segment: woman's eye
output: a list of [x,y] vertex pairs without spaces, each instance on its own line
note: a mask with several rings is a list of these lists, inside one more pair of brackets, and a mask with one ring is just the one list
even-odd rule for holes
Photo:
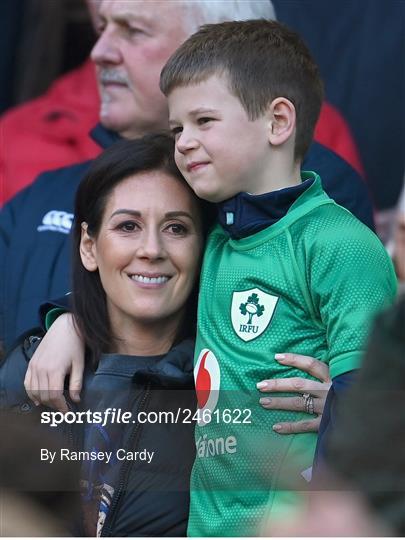
[[181,224],[169,224],[166,230],[175,235],[184,235],[188,232],[187,227]]
[[132,232],[138,228],[138,226],[135,222],[131,221],[127,221],[127,222],[120,223],[117,228],[121,231],[126,232]]

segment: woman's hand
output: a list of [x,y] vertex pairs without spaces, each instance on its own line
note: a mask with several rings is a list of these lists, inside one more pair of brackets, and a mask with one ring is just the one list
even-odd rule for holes
[[297,354],[287,353],[275,355],[275,358],[280,364],[294,367],[311,375],[318,379],[320,382],[298,377],[265,380],[258,383],[257,388],[262,392],[269,393],[286,392],[298,394],[293,397],[262,397],[259,401],[262,406],[267,409],[305,412],[307,409],[308,394],[312,399],[313,407],[313,413],[318,415],[312,419],[304,420],[293,422],[286,422],[277,424],[273,426],[274,431],[280,434],[285,434],[309,432],[318,432],[327,394],[331,384],[329,369],[327,365],[311,357]]
[[42,340],[30,361],[24,382],[25,388],[30,399],[37,405],[42,404],[65,412],[69,409],[63,394],[65,377],[70,373],[69,386],[69,395],[73,401],[80,401],[80,393],[82,385],[84,366],[84,345],[74,326],[72,314],[67,313],[58,317]]

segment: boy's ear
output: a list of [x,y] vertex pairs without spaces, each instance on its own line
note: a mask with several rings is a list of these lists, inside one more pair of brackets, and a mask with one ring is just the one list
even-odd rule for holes
[[285,142],[294,134],[296,125],[296,114],[295,107],[291,101],[283,97],[276,97],[271,103],[268,109],[269,127],[269,141],[272,145],[279,146]]
[[86,222],[81,223],[81,233],[80,250],[80,254],[83,266],[89,271],[93,272],[97,270],[98,266],[96,258],[96,248],[95,241],[88,233],[88,226]]

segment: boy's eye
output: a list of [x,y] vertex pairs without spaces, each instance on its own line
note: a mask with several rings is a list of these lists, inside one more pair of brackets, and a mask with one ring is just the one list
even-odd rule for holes
[[209,117],[199,117],[197,121],[198,124],[201,125],[205,124],[213,120],[213,118]]
[[176,138],[176,136],[178,136],[182,131],[182,127],[178,126],[177,127],[173,127],[171,130],[172,135]]

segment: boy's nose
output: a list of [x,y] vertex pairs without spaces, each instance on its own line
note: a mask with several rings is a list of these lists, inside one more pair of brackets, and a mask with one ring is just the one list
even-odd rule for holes
[[187,132],[183,130],[183,131],[178,137],[176,141],[176,146],[178,151],[183,154],[192,149],[194,149],[198,147],[198,141],[192,134]]

